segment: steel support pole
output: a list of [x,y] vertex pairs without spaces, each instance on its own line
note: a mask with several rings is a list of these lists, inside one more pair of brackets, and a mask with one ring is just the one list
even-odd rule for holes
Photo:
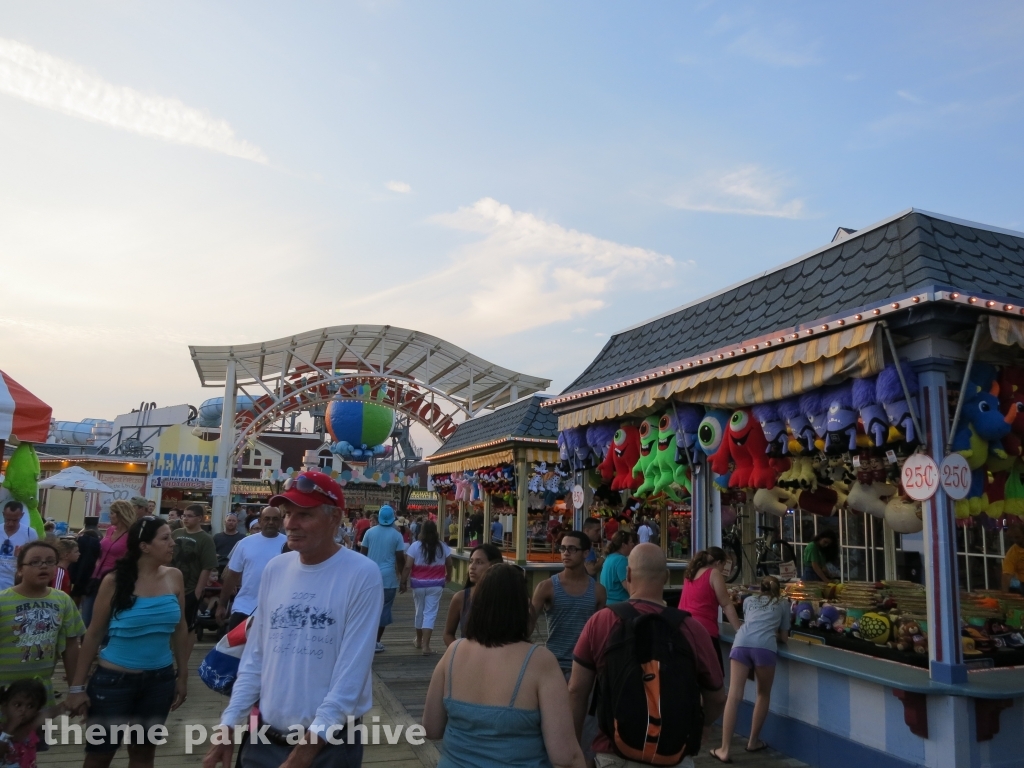
[[[964,663],[961,642],[958,565],[956,550],[956,531],[953,504],[940,485],[935,495],[923,504],[924,571],[927,603],[930,675],[934,681],[946,683],[967,683],[967,669]],[[926,452],[939,464],[943,460],[948,428],[948,405],[945,373],[941,370],[925,370],[919,373],[920,398],[926,430],[924,438]]]
[[517,451],[516,464],[516,496],[517,500],[516,511],[515,540],[515,550],[516,564],[525,565],[527,560],[528,497],[528,466],[525,456],[521,451]]
[[[215,477],[219,479],[227,478],[229,487],[233,470],[230,452],[234,442],[234,424],[236,412],[236,361],[230,358],[227,363],[221,427],[218,449],[218,465]],[[211,527],[214,533],[222,532],[225,514],[230,510],[230,491],[229,495],[212,497]]]
[[707,529],[707,522],[711,513],[711,503],[709,484],[710,477],[703,454],[699,454],[698,463],[691,465],[691,530],[690,539],[692,552],[696,552],[706,548],[708,544]]

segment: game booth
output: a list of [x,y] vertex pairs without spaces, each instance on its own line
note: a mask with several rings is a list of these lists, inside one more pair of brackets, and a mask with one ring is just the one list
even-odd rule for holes
[[[565,393],[542,404],[556,416],[562,438],[591,446],[597,461],[603,449],[633,458],[600,475],[648,502],[689,498],[691,553],[715,544],[735,553],[732,589],[737,606],[763,572],[781,576],[794,609],[794,635],[781,650],[764,738],[774,749],[815,766],[1018,766],[1024,764],[1024,602],[1017,579],[1002,568],[1024,510],[1024,234],[911,209],[858,231],[839,230],[832,244],[611,337],[599,355]],[[813,538],[818,536],[829,560],[824,578],[802,559]],[[748,681],[740,727],[749,727],[755,685]],[[726,658],[732,628],[722,624]]]
[[39,495],[38,484],[40,465],[33,443],[46,443],[50,428],[52,409],[3,371],[0,371],[0,501],[14,499],[21,502],[28,513],[30,524],[41,537],[44,533],[43,522],[39,509]]

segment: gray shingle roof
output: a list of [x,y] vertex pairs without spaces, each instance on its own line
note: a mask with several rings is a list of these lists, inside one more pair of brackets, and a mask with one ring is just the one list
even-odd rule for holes
[[497,440],[512,438],[557,439],[557,416],[549,410],[539,407],[548,397],[537,395],[533,395],[462,423],[445,443],[438,449],[437,454],[445,454],[459,450],[465,450]]
[[1024,236],[912,209],[759,276],[612,336],[586,370],[564,392],[568,393],[617,382],[635,374],[746,339],[859,308],[931,286],[1002,298],[1024,299]]

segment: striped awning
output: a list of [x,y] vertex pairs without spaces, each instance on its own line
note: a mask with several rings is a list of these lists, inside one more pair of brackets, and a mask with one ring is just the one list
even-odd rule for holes
[[49,432],[52,411],[50,407],[2,371],[0,371],[0,442],[9,440],[12,435],[22,442],[45,443]]
[[1007,346],[1016,345],[1024,349],[1024,321],[1003,316],[989,315],[989,329],[992,340],[999,344]]
[[858,326],[689,375],[667,380],[646,388],[633,390],[617,397],[559,416],[559,430],[627,416],[641,417],[661,408],[669,398],[716,407],[733,408],[778,400],[852,377],[866,377],[878,372],[885,366],[881,334],[875,334],[876,322],[870,322]]
[[[432,476],[454,472],[465,471],[503,464],[512,464],[515,460],[515,455],[513,449],[506,449],[496,452],[454,460],[429,465],[428,472]],[[558,451],[535,448],[519,448],[524,451],[527,462],[538,462],[543,461],[556,464],[559,460]]]

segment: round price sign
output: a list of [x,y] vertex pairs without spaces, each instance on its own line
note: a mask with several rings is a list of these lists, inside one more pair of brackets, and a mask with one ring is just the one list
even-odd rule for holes
[[584,504],[584,490],[581,485],[576,484],[572,490],[572,499],[574,508],[578,510],[583,508]]
[[932,457],[919,453],[907,458],[902,470],[902,483],[904,490],[909,497],[918,501],[924,501],[930,499],[935,493],[939,486],[939,469]]
[[970,467],[966,459],[960,453],[954,453],[945,457],[940,467],[940,482],[947,495],[953,500],[961,500],[967,497],[972,479]]

